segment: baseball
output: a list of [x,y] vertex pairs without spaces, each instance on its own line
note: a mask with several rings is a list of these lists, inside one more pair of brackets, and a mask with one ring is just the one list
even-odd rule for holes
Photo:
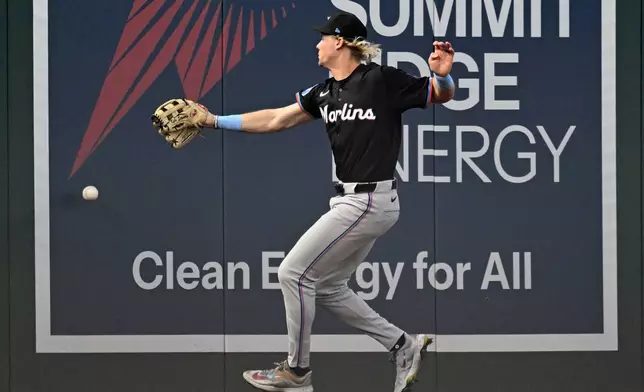
[[92,186],[88,186],[83,189],[83,190],[82,194],[84,199],[87,200],[96,200],[98,197],[98,191],[96,187]]

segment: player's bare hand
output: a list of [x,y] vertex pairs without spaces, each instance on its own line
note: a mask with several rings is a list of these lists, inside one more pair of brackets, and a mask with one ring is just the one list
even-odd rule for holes
[[433,46],[434,50],[430,56],[428,61],[431,71],[437,75],[441,76],[445,76],[449,74],[453,65],[454,51],[450,42],[434,41]]

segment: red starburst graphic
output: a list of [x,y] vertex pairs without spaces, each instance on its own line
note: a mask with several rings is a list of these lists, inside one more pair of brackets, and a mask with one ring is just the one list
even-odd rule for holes
[[[167,0],[133,0],[132,8],[116,49],[107,75],[105,79],[70,173],[71,178],[164,70],[174,61],[186,98],[198,101],[219,82],[224,74],[230,71],[240,62],[242,57],[254,50],[256,40],[263,40],[270,30],[277,27],[280,19],[287,18],[288,8],[295,8],[295,3],[286,1],[281,7],[258,10],[249,9],[231,4],[225,7],[222,0],[208,0],[200,7],[204,0],[193,0],[189,7],[180,8],[184,3],[189,4],[191,0],[178,0],[166,7]],[[169,27],[176,18],[181,19],[170,34]],[[246,27],[246,43],[242,42],[244,27]],[[259,18],[259,34],[254,30]],[[222,18],[224,25],[217,29]],[[184,14],[179,11],[187,8]],[[235,28],[232,33],[233,19]]]

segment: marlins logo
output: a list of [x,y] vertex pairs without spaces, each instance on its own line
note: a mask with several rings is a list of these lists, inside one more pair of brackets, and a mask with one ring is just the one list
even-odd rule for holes
[[294,0],[284,0],[282,4],[264,8],[246,7],[238,1],[234,2],[219,0],[133,0],[132,7],[114,54],[105,79],[70,173],[70,177],[77,171],[164,70],[173,63],[176,67],[186,98],[197,101],[210,91],[221,79],[224,74],[232,70],[242,59],[254,49],[257,42],[262,40],[287,17],[288,13],[296,7]]
[[328,104],[323,107],[319,108],[322,118],[325,123],[334,123],[338,121],[369,120],[375,120],[376,116],[371,108],[366,109],[358,108],[353,108],[352,104],[347,105],[346,102],[341,109],[332,110],[328,110],[329,105]]

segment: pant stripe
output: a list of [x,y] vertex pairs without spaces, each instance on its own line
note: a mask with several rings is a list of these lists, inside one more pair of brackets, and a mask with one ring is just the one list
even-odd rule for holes
[[358,217],[356,221],[327,246],[311,263],[305,270],[298,280],[298,287],[301,310],[301,318],[299,336],[299,342],[296,355],[297,359],[296,367],[299,367],[301,356],[301,350],[303,339],[303,334],[305,323],[305,317],[304,300],[303,287],[302,283],[307,274],[322,257],[325,254],[340,240],[344,237],[354,228],[359,224],[370,210],[372,203],[372,193],[368,193],[368,203],[364,212]]

